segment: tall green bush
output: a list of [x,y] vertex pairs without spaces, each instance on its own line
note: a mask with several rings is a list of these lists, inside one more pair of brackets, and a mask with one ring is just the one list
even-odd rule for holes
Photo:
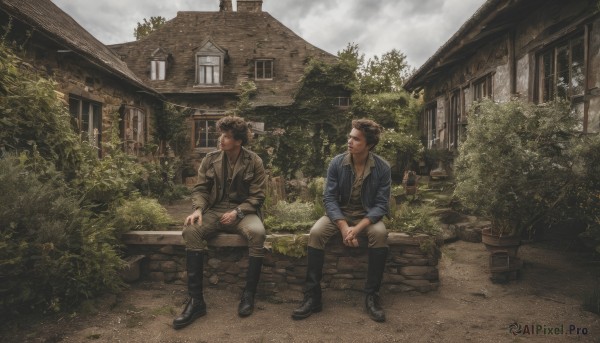
[[82,140],[70,124],[71,118],[65,105],[58,99],[52,82],[40,77],[16,56],[0,38],[0,312],[3,319],[14,318],[19,314],[32,311],[40,312],[55,311],[76,306],[83,300],[91,298],[103,292],[119,290],[121,283],[117,273],[121,267],[118,236],[113,218],[109,214],[130,199],[139,195],[135,185],[144,170],[135,160],[123,153],[118,136],[118,124],[109,129],[110,141],[103,144],[105,155],[102,159],[98,158],[97,150]]
[[581,234],[582,239],[587,243],[595,247],[596,252],[600,254],[600,135],[594,134],[583,137],[583,143],[578,151],[579,159],[576,164],[576,169],[578,173],[577,183],[570,195],[570,204],[572,208],[566,210],[579,214],[575,217],[583,221],[586,226],[585,232]]
[[566,200],[576,184],[578,178],[573,166],[577,159],[576,152],[581,144],[581,134],[577,132],[577,120],[570,110],[568,104],[558,102],[542,105],[537,105],[516,101],[498,104],[488,100],[473,107],[477,111],[470,113],[466,139],[459,149],[459,154],[455,166],[456,187],[454,194],[465,207],[489,217],[495,230],[504,234],[519,234],[530,229],[539,222],[563,219],[570,214],[560,210],[568,207]]
[[117,271],[121,265],[121,261],[115,249],[117,243],[111,226],[107,220],[94,216],[86,209],[64,181],[61,174],[55,171],[50,163],[46,164],[42,175],[26,165],[32,161],[23,154],[20,159],[11,155],[0,158],[0,313],[7,317],[31,311],[55,311],[77,305],[81,301],[92,297],[108,290],[117,290],[121,284]]
[[9,49],[0,40],[0,148],[4,151],[28,151],[32,152],[35,147],[42,158],[53,162],[57,168],[65,173],[68,178],[73,177],[78,165],[82,162],[85,147],[81,143],[79,135],[73,130],[70,121],[70,117],[65,106],[60,102],[56,95],[53,82],[40,78]]

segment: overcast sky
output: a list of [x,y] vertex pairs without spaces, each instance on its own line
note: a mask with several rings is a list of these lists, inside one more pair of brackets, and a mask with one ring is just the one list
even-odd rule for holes
[[[345,48],[349,42],[358,43],[360,52],[368,58],[396,49],[405,54],[411,67],[418,68],[470,18],[486,0],[263,0],[263,9],[310,43],[333,54]],[[133,32],[138,23],[152,16],[161,16],[169,20],[176,16],[177,11],[218,11],[220,0],[51,0],[58,6],[104,44],[115,44],[134,40]],[[233,0],[233,8],[236,9],[236,0]]]

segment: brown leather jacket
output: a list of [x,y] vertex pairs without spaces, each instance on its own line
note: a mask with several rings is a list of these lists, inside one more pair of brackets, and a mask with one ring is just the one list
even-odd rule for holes
[[[229,191],[230,197],[237,203],[244,214],[253,213],[260,215],[260,208],[264,201],[265,197],[265,170],[261,159],[257,154],[242,147],[239,159],[234,170],[232,180]],[[192,191],[192,199],[194,209],[200,209],[202,213],[217,204],[222,193],[223,183],[223,159],[226,154],[222,151],[216,151],[208,154],[202,161],[198,171],[198,182],[194,187]]]

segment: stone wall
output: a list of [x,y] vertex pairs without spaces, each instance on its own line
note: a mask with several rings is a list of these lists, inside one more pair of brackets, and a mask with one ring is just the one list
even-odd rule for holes
[[[437,289],[439,284],[438,265],[440,242],[424,235],[411,237],[405,234],[390,233],[388,240],[390,247],[383,280],[382,290],[390,292],[418,291],[423,293]],[[140,278],[148,280],[185,284],[185,248],[179,231],[138,231],[125,234],[123,239],[127,246],[127,255],[132,256],[142,256],[140,267]],[[246,240],[239,235],[223,234],[208,242],[209,248],[205,259],[204,280],[206,286],[227,289],[237,292],[244,286],[248,260]],[[348,289],[360,291],[364,286],[367,269],[368,256],[365,242],[358,248],[349,248],[344,246],[339,237],[333,237],[327,245],[323,273],[322,287],[339,290]],[[287,235],[269,235],[265,245],[268,251],[264,261],[258,291],[264,295],[275,295],[282,291],[302,292],[307,266],[306,257],[297,258],[283,255],[270,248],[272,241]]]

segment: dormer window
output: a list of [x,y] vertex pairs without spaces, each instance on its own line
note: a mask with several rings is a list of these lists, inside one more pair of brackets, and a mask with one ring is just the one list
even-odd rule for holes
[[165,80],[166,74],[167,64],[167,60],[171,58],[170,54],[162,48],[156,48],[151,55],[150,68],[150,80]]
[[271,59],[261,59],[255,61],[255,79],[258,80],[269,80],[273,79],[273,60]]
[[220,56],[198,56],[197,66],[198,72],[198,83],[202,85],[216,85],[220,84],[220,73],[221,69],[220,60]]
[[195,55],[196,57],[196,84],[199,86],[214,86],[222,84],[223,67],[226,51],[217,46],[209,40],[199,47]]
[[166,68],[166,61],[164,60],[154,60],[152,61],[151,62],[151,80],[165,80]]

